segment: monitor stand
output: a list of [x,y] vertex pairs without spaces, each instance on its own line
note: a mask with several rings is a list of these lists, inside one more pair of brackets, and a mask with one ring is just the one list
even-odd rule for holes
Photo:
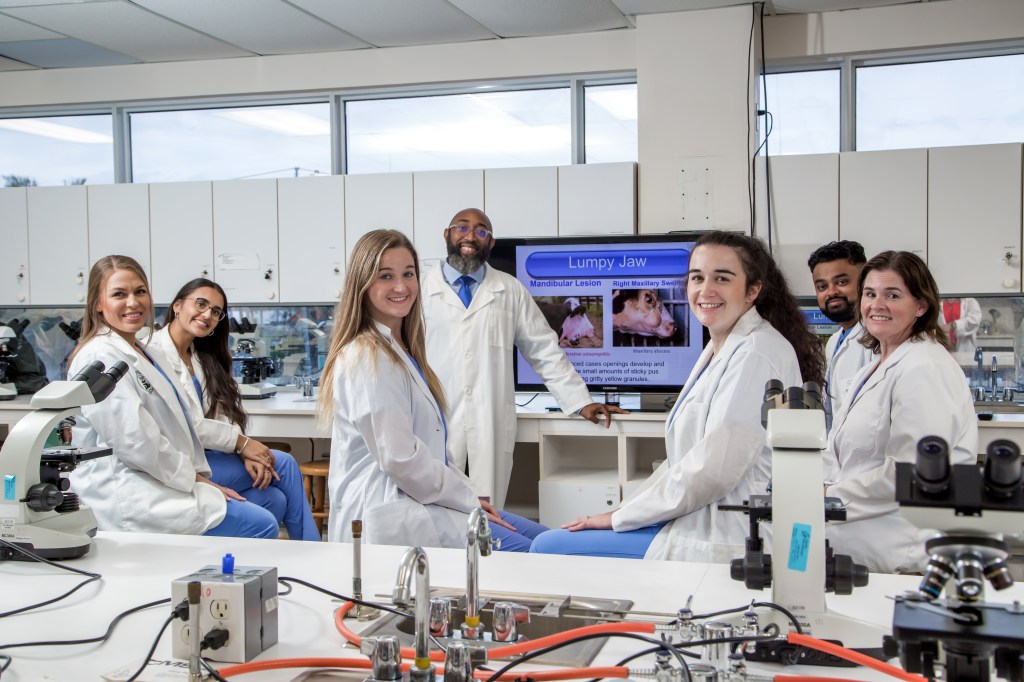
[[678,394],[672,393],[640,393],[640,408],[631,410],[637,412],[644,412],[667,413],[671,408]]

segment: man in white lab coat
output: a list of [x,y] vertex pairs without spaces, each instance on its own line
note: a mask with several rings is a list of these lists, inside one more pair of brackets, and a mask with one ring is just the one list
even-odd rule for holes
[[576,413],[597,424],[602,414],[609,426],[612,413],[624,412],[616,407],[592,402],[584,383],[559,346],[558,339],[526,288],[515,278],[486,265],[494,240],[490,219],[479,209],[466,209],[456,214],[444,232],[449,258],[423,276],[422,288],[428,361],[443,383],[449,404],[447,445],[450,461],[459,468],[466,468],[478,495],[490,498],[495,507],[503,507],[511,473],[516,430],[513,367],[513,345],[519,348],[566,414]]
[[828,339],[825,351],[827,365],[824,397],[827,429],[831,429],[833,417],[847,400],[854,376],[873,359],[871,351],[859,343],[864,331],[859,318],[859,277],[866,260],[864,249],[858,242],[845,240],[831,242],[820,247],[811,254],[808,261],[818,305],[824,315],[841,327]]

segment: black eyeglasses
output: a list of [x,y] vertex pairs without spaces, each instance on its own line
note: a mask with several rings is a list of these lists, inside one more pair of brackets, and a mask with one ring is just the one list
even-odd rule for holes
[[455,230],[457,234],[464,236],[472,231],[472,233],[481,240],[489,238],[492,234],[492,232],[484,228],[476,228],[474,231],[469,225],[461,224],[454,224],[456,225],[451,225],[449,229]]
[[183,300],[190,300],[194,301],[195,309],[201,314],[208,310],[210,310],[212,314],[218,321],[224,318],[226,314],[225,310],[216,306],[212,306],[210,302],[204,298],[198,297],[193,298],[187,298]]

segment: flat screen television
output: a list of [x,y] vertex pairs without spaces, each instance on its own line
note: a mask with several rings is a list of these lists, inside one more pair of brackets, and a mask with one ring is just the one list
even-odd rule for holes
[[[705,332],[688,305],[684,286],[695,235],[619,235],[606,237],[522,238],[496,239],[489,264],[516,277],[527,288],[559,338],[559,345],[592,392],[659,394],[677,394],[698,359],[705,344]],[[517,348],[515,359],[515,382],[518,391],[546,391],[542,381]],[[644,401],[645,406],[656,406],[660,403]]]

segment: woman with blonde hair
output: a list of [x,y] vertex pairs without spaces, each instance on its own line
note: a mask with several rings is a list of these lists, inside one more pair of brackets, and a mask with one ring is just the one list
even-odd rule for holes
[[321,381],[318,408],[320,423],[333,429],[329,481],[331,511],[328,534],[330,541],[351,541],[351,521],[363,520],[365,539],[371,543],[463,548],[468,513],[480,506],[488,513],[494,536],[502,540],[502,550],[527,551],[534,536],[546,529],[541,525],[498,510],[475,494],[466,475],[449,465],[446,455],[445,399],[440,382],[426,361],[422,311],[419,296],[419,267],[415,249],[406,236],[395,230],[375,230],[364,235],[355,246],[348,266],[344,289],[336,308],[334,330]]
[[244,537],[277,537],[278,523],[268,510],[238,499],[236,494],[213,483],[209,478],[211,472],[182,396],[163,368],[171,366],[164,354],[137,341],[137,333],[153,325],[153,309],[147,277],[139,264],[132,258],[114,255],[99,259],[91,269],[81,336],[68,368],[70,377],[98,359],[107,367],[124,360],[129,369],[110,395],[100,403],[83,406],[72,435],[79,447],[111,447],[112,455],[82,462],[70,476],[82,501],[94,510],[100,530],[214,535]]

